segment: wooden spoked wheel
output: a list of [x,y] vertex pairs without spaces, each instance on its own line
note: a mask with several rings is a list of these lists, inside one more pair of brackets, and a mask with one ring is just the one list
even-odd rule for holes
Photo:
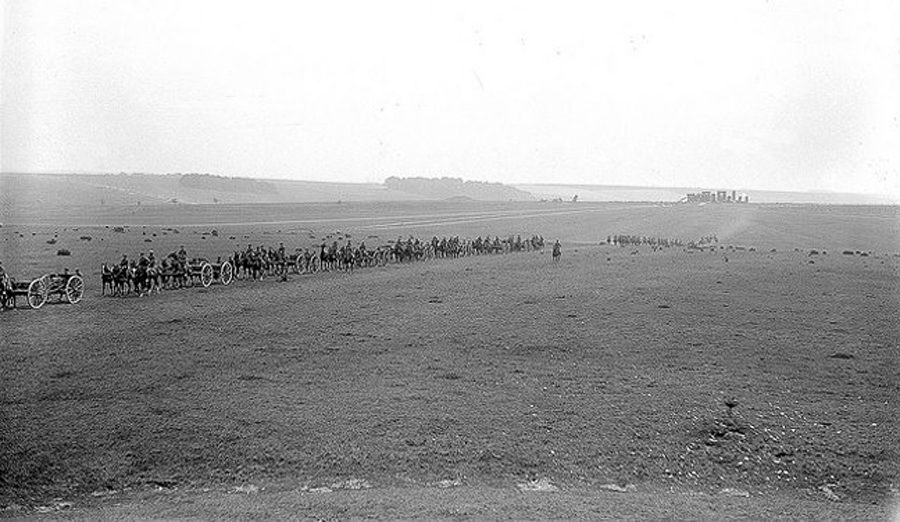
[[27,301],[30,307],[34,309],[38,309],[42,307],[47,300],[49,287],[47,283],[43,277],[34,280],[29,284],[27,292]]
[[67,299],[70,304],[76,304],[82,300],[84,292],[84,282],[81,276],[75,275],[69,278],[65,287],[65,294]]
[[227,262],[223,263],[220,269],[220,274],[219,279],[221,284],[226,286],[233,282],[234,278],[234,271],[231,263],[226,261]]
[[203,287],[208,287],[212,284],[213,278],[213,268],[209,263],[205,263],[201,269],[200,276],[200,280]]

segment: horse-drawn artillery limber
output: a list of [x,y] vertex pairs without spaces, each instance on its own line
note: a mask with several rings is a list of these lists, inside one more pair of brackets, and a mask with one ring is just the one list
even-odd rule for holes
[[71,304],[76,304],[82,300],[84,293],[84,280],[80,273],[77,269],[75,273],[47,274],[29,281],[17,281],[3,273],[0,280],[0,308],[16,308],[18,296],[25,297],[30,308],[38,309],[48,302],[52,296],[57,296],[60,303],[64,300]]
[[234,267],[230,261],[211,263],[205,258],[193,258],[187,264],[189,283],[192,285],[196,282],[204,287],[208,287],[215,281],[227,286],[233,282],[234,278]]

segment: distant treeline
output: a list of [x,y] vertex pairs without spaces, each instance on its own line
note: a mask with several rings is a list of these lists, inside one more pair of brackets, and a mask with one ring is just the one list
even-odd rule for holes
[[444,177],[440,178],[425,178],[421,177],[401,178],[392,176],[386,179],[384,183],[387,188],[439,199],[459,197],[465,197],[480,200],[504,201],[511,200],[526,200],[533,199],[530,193],[499,183],[495,183],[475,181],[464,181],[459,178]]
[[273,184],[263,181],[245,178],[235,178],[206,174],[183,174],[179,181],[180,185],[187,188],[235,193],[277,194],[278,190]]

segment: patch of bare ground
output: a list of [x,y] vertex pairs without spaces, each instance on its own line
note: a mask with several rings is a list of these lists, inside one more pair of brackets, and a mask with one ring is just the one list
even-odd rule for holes
[[[456,514],[425,511],[423,498],[446,491],[446,507],[475,518],[504,518],[487,505],[515,506],[509,495],[558,495],[559,503],[597,507],[591,499],[617,495],[640,500],[622,502],[639,515],[643,492],[687,492],[712,511],[684,511],[684,518],[715,518],[720,506],[755,505],[753,513],[772,514],[789,503],[818,506],[797,518],[840,518],[849,513],[880,513],[900,479],[897,423],[900,259],[875,253],[872,257],[819,255],[811,265],[807,251],[734,250],[726,263],[718,252],[649,251],[586,244],[565,249],[561,263],[536,253],[445,260],[345,273],[334,273],[173,292],[141,299],[90,298],[75,306],[47,306],[36,312],[4,312],[0,434],[0,504],[19,514],[66,501],[76,509],[106,502],[108,491],[144,495],[159,488],[197,493],[195,510],[189,497],[147,504],[162,516],[231,505],[217,493],[253,484],[268,492],[289,481],[315,516],[361,516],[369,509],[380,518],[454,518]],[[234,513],[287,513],[287,507],[245,506]],[[521,513],[521,518],[543,518],[555,504],[549,503]],[[400,495],[411,511],[394,511],[381,501]],[[309,500],[317,487],[331,490],[336,500]],[[461,486],[486,502],[462,505]],[[122,513],[105,504],[86,516]],[[561,491],[538,491],[543,478]],[[572,517],[595,518],[575,506]],[[364,483],[373,487],[332,487]]]
[[898,514],[896,506],[799,499],[789,495],[778,494],[756,497],[641,487],[622,493],[580,486],[551,491],[528,491],[488,486],[425,487],[421,486],[383,487],[349,489],[313,488],[280,482],[263,487],[248,485],[229,488],[176,489],[117,493],[76,506],[66,502],[50,502],[36,513],[40,519],[109,521],[154,519],[249,520],[339,520],[356,519],[381,520],[748,520],[890,520]]

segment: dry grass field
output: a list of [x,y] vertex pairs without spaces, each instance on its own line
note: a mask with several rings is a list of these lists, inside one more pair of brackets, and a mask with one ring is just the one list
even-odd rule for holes
[[[0,364],[0,513],[19,515],[60,500],[73,503],[72,516],[101,516],[115,502],[151,491],[226,491],[251,484],[314,498],[348,489],[346,502],[308,501],[300,514],[426,518],[600,516],[584,507],[601,498],[641,518],[665,518],[670,500],[657,501],[656,511],[644,511],[653,495],[710,495],[722,510],[680,511],[682,518],[738,516],[841,518],[881,516],[900,483],[900,325],[900,218],[897,207],[741,206],[664,206],[648,204],[505,204],[420,202],[250,206],[81,208],[6,217],[0,232],[3,265],[22,279],[67,267],[84,271],[89,289],[83,303],[1,313],[3,355]],[[99,263],[153,249],[160,255],[184,245],[191,254],[215,258],[252,243],[304,248],[337,233],[372,246],[400,236],[538,234],[563,241],[563,260],[553,264],[548,251],[440,260],[342,273],[329,273],[166,292],[142,298],[99,297]],[[522,484],[550,482],[571,500],[547,511],[397,510],[389,500],[405,490],[418,499],[439,484],[503,505],[525,505],[503,492]],[[690,239],[716,234],[722,249],[698,253],[601,244],[615,233]],[[284,511],[224,511],[221,516],[277,516]],[[383,501],[354,501],[352,496],[380,492]],[[630,487],[618,494],[599,488],[610,484]],[[71,250],[70,257],[55,256],[59,247]],[[751,499],[727,497],[723,489]]]

